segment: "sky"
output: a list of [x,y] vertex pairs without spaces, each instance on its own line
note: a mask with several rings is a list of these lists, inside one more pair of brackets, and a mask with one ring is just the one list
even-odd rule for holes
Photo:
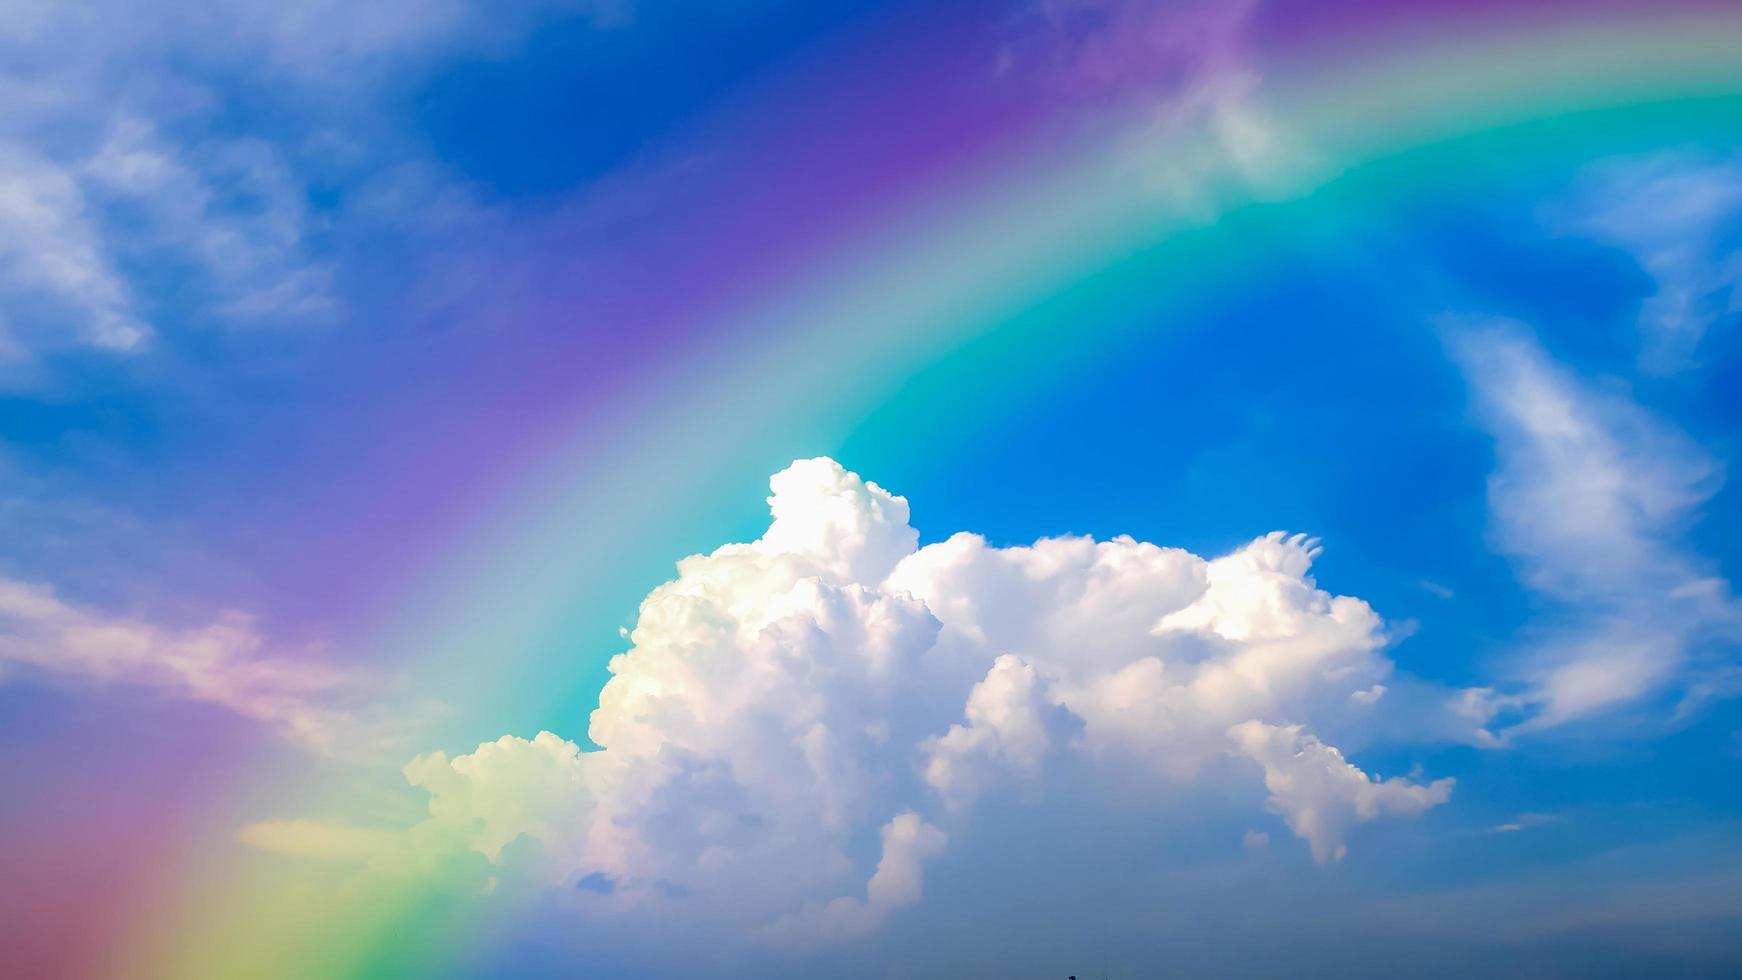
[[1085,0],[513,0],[12,2],[0,21],[0,868],[0,974],[37,977],[1733,976],[1742,971],[1742,499],[1726,474],[1742,440],[1742,20],[1732,3]]

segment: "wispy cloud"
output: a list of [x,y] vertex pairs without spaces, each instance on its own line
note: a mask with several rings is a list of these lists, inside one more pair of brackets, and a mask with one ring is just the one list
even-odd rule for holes
[[1621,391],[1593,389],[1551,358],[1519,324],[1488,322],[1451,327],[1449,343],[1471,386],[1479,416],[1496,440],[1498,468],[1488,482],[1494,543],[1516,562],[1525,584],[1564,610],[1566,625],[1550,628],[1523,661],[1517,693],[1471,692],[1467,713],[1481,720],[1524,713],[1506,732],[1548,728],[1619,706],[1689,679],[1692,651],[1707,635],[1735,628],[1737,614],[1728,583],[1682,541],[1683,532],[1722,480],[1721,466],[1685,435],[1640,407]]
[[[77,174],[19,146],[0,147],[0,301],[0,361],[27,361],[31,348],[42,342],[89,345],[112,350],[129,350],[150,334],[149,328],[135,316],[130,288],[116,268],[88,202],[85,187]],[[70,324],[59,328],[60,337],[39,337],[32,320]]]
[[427,66],[436,55],[510,45],[541,18],[561,13],[589,16],[604,26],[628,15],[618,0],[556,0],[497,5],[461,0],[393,0],[356,7],[329,0],[138,5],[107,0],[12,4],[0,35],[0,93],[9,107],[0,131],[0,358],[15,378],[42,356],[74,348],[141,352],[175,328],[326,322],[344,310],[330,219],[347,214],[347,187],[373,202],[359,212],[375,226],[420,215],[427,193],[387,216],[376,213],[381,181],[423,157],[382,119],[381,97],[392,81]]
[[1516,815],[1512,820],[1498,824],[1490,828],[1490,832],[1500,834],[1517,832],[1542,826],[1564,822],[1565,818],[1555,814],[1532,812],[1524,812]]
[[1424,579],[1417,583],[1422,590],[1440,599],[1449,600],[1455,597],[1455,591],[1444,585],[1434,581]]
[[321,317],[334,307],[332,272],[311,246],[313,221],[306,187],[272,145],[260,139],[206,139],[191,148],[170,146],[149,122],[132,116],[113,119],[96,151],[80,165],[80,173],[99,200],[134,217],[131,227],[110,232],[117,248],[133,252],[137,265],[175,255],[197,272],[210,296],[210,313],[217,320],[243,323]]
[[1132,0],[1041,0],[1026,6],[1004,54],[1008,72],[1038,82],[1057,98],[1079,101],[1090,113],[1124,112],[1116,154],[1123,176],[1135,175],[1155,196],[1202,218],[1212,216],[1228,195],[1273,196],[1288,192],[1301,175],[1318,167],[1316,156],[1271,110],[1264,95],[1263,79],[1247,37],[1258,4],[1247,0],[1158,4]]
[[1650,373],[1665,374],[1695,365],[1699,343],[1715,323],[1742,312],[1742,159],[1717,159],[1689,152],[1670,152],[1645,158],[1610,161],[1589,173],[1584,191],[1559,221],[1569,230],[1626,249],[1657,284],[1640,309],[1641,366]]
[[1064,93],[1095,97],[1139,89],[1174,93],[1229,67],[1247,64],[1245,36],[1257,3],[1252,0],[1158,4],[1135,0],[1038,0],[1023,7],[1005,56],[1010,64]]
[[297,745],[322,754],[366,758],[401,745],[409,735],[416,713],[393,709],[378,699],[380,686],[364,675],[328,664],[314,648],[291,650],[276,649],[244,613],[227,612],[208,624],[185,628],[165,627],[134,616],[115,615],[65,601],[43,584],[0,578],[0,666],[12,673],[29,672],[55,683],[114,684],[150,688],[175,697],[217,705],[265,725]]

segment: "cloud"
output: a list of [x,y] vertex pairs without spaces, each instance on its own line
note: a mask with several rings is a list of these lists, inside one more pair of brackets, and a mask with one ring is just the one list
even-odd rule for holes
[[1698,344],[1714,324],[1742,312],[1742,161],[1731,159],[1710,160],[1682,151],[1607,163],[1587,174],[1586,189],[1563,223],[1574,232],[1626,249],[1655,281],[1656,290],[1641,306],[1639,324],[1642,339],[1641,366],[1651,373],[1666,374],[1695,365]]
[[406,779],[431,793],[430,815],[436,823],[470,830],[469,847],[495,860],[506,845],[523,835],[543,841],[557,841],[567,829],[562,822],[607,788],[601,780],[596,756],[583,756],[577,745],[545,731],[531,740],[506,736],[478,747],[472,754],[451,760],[441,753],[421,756],[405,767]]
[[1253,0],[1222,2],[1185,2],[1161,5],[1135,0],[1038,0],[1025,6],[1006,57],[1022,63],[1029,73],[1066,92],[1096,97],[1140,88],[1163,92],[1183,88],[1227,65],[1246,62],[1245,34],[1257,5]]
[[[149,328],[134,315],[130,288],[114,266],[77,175],[21,147],[0,148],[0,296],[7,304],[0,316],[0,361],[27,361],[30,347],[44,343],[62,345],[86,344],[109,350],[129,350],[149,335]],[[72,324],[71,336],[37,337],[31,324],[18,321],[39,318]],[[20,307],[32,310],[21,319]]]
[[134,617],[110,615],[63,601],[48,586],[0,578],[0,666],[61,682],[132,685],[156,689],[177,697],[213,704],[266,725],[295,744],[320,753],[364,757],[392,749],[406,736],[403,709],[392,711],[365,698],[369,685],[357,675],[322,662],[313,650],[274,652],[247,615],[231,612],[206,625],[183,629],[166,628]]
[[1290,829],[1310,844],[1315,859],[1322,863],[1342,860],[1346,854],[1345,836],[1350,826],[1386,815],[1415,815],[1447,801],[1454,781],[1447,777],[1422,786],[1397,777],[1378,782],[1345,760],[1340,751],[1301,731],[1299,726],[1277,726],[1251,720],[1234,727],[1230,734],[1238,751],[1262,765],[1272,808],[1283,815]]
[[[334,289],[313,241],[309,178],[292,167],[292,152],[266,139],[219,134],[216,97],[188,81],[175,80],[175,87],[200,93],[162,101],[134,95],[101,68],[107,58],[128,59],[73,38],[53,69],[0,71],[0,92],[32,94],[0,127],[0,169],[8,189],[0,198],[0,315],[5,322],[6,360],[25,366],[44,355],[81,347],[108,352],[139,352],[172,324],[238,325],[302,321],[331,309]],[[169,68],[141,66],[139,75],[167,84]]]
[[1024,7],[1005,53],[1006,69],[1021,66],[1020,78],[1035,79],[1052,94],[1078,102],[1090,113],[1104,113],[1109,105],[1125,114],[1115,153],[1122,176],[1133,177],[1159,197],[1207,221],[1231,198],[1281,196],[1320,165],[1316,154],[1272,112],[1262,94],[1263,80],[1247,37],[1258,4],[1249,0],[1157,4],[1136,0],[1040,0]]
[[395,834],[388,830],[332,825],[309,820],[273,820],[247,824],[238,830],[236,836],[239,842],[262,851],[298,858],[349,863],[360,863],[391,847]]
[[[7,187],[0,195],[0,360],[26,365],[43,354],[81,347],[120,353],[143,351],[166,322],[227,326],[325,322],[339,303],[331,263],[319,255],[307,178],[295,172],[283,151],[265,140],[209,137],[181,146],[164,139],[154,123],[116,110],[91,108],[91,118],[106,119],[104,133],[93,149],[51,157],[36,151],[28,134],[10,141],[0,132],[0,171]],[[164,282],[179,286],[175,311],[166,314]]]
[[1720,466],[1691,440],[1619,393],[1593,390],[1556,362],[1516,323],[1491,322],[1452,328],[1449,343],[1470,384],[1479,415],[1496,440],[1498,466],[1488,488],[1495,545],[1516,562],[1526,585],[1568,610],[1573,624],[1550,632],[1523,664],[1523,690],[1516,694],[1468,693],[1465,706],[1470,716],[1485,721],[1524,710],[1513,731],[1547,728],[1631,702],[1688,676],[1690,652],[1703,637],[1734,627],[1736,612],[1728,584],[1680,542],[1681,533],[1722,479]]
[[[5,41],[65,52],[138,52],[160,60],[178,57],[262,72],[303,74],[301,81],[317,81],[316,75],[343,69],[367,69],[383,61],[424,58],[509,44],[540,18],[563,15],[586,17],[605,27],[622,21],[632,13],[627,0],[515,0],[493,4],[470,0],[381,0],[360,10],[336,0],[246,0],[217,7],[197,0],[170,0],[148,10],[117,0],[27,1],[10,5]],[[347,79],[328,77],[327,84],[344,85]]]
[[996,547],[969,533],[919,548],[906,502],[827,459],[799,461],[773,478],[768,534],[679,561],[677,575],[643,601],[629,650],[612,660],[584,749],[547,731],[527,740],[509,735],[454,758],[438,752],[419,757],[404,769],[409,781],[429,794],[429,816],[402,840],[402,856],[378,866],[431,866],[419,848],[454,845],[602,915],[710,924],[741,934],[806,944],[873,931],[895,910],[922,901],[929,869],[951,866],[953,846],[1012,817],[1012,802],[1080,792],[1083,786],[1150,786],[1152,803],[1121,802],[1114,794],[1080,811],[1071,832],[1093,841],[1096,807],[1158,804],[1218,785],[1235,796],[1268,792],[1272,805],[1323,862],[1342,856],[1352,826],[1381,816],[1409,816],[1446,801],[1450,780],[1376,782],[1307,731],[1318,722],[1333,723],[1363,709],[1352,697],[1390,672],[1381,621],[1365,603],[1319,590],[1309,573],[1317,544],[1301,536],[1268,535],[1214,561],[1124,537],[1044,539],[1025,547]]
[[1564,822],[1564,818],[1553,814],[1527,812],[1518,814],[1513,820],[1496,825],[1490,829],[1490,833],[1515,833],[1523,830],[1556,823]]
[[781,917],[767,932],[768,937],[788,943],[804,944],[862,936],[876,929],[893,909],[917,902],[922,896],[923,864],[943,853],[948,839],[942,831],[925,823],[916,813],[906,812],[896,816],[881,829],[882,848],[876,870],[867,883],[865,899],[846,895],[822,905],[813,904],[796,913]]
[[921,747],[926,759],[924,775],[927,784],[953,809],[964,809],[979,795],[985,782],[1002,776],[1033,781],[1047,755],[1067,731],[1075,716],[1062,706],[1048,702],[1037,670],[1012,654],[996,659],[985,677],[970,690],[964,710],[966,724],[953,724],[943,736],[930,739]]
[[1455,598],[1455,591],[1441,584],[1430,580],[1422,580],[1418,584],[1421,589],[1440,599],[1449,600]]
[[418,145],[386,118],[387,94],[444,56],[505,50],[545,17],[578,15],[606,28],[629,14],[618,0],[537,0],[502,5],[460,0],[391,0],[359,6],[328,0],[215,4],[177,1],[145,7],[115,0],[72,0],[68,2],[11,4],[0,37],[0,94],[9,106],[0,128],[0,356],[17,377],[46,355],[81,349],[142,352],[182,328],[327,323],[346,306],[337,271],[345,251],[411,224],[428,225],[460,196]]
[[221,322],[252,323],[325,318],[335,304],[332,271],[311,250],[312,225],[308,188],[290,169],[279,149],[260,139],[203,139],[196,147],[176,148],[165,141],[150,122],[126,115],[113,119],[96,150],[79,165],[90,193],[133,218],[129,229],[114,228],[109,237],[117,249],[153,255],[150,261],[167,266],[172,255],[195,267],[209,296],[210,315]]

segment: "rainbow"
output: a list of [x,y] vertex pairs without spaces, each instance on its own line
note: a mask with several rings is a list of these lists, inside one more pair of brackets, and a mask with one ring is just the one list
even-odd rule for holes
[[[837,83],[805,64],[721,112],[760,148],[726,168],[709,190],[742,197],[728,214],[697,214],[704,245],[732,247],[731,221],[780,213],[784,200],[830,185],[818,169],[843,165],[842,153],[800,152],[830,105],[889,124],[895,112],[917,132],[946,133],[915,166],[892,163],[821,221],[794,214],[760,261],[722,252],[723,272],[698,245],[664,274],[710,303],[667,302],[635,362],[607,383],[573,393],[567,426],[521,434],[508,409],[476,427],[494,439],[520,439],[523,465],[396,582],[393,597],[353,641],[382,662],[430,673],[436,694],[468,707],[428,746],[461,749],[498,734],[549,728],[579,739],[619,627],[676,556],[754,533],[762,479],[788,459],[830,452],[871,473],[859,460],[894,453],[879,440],[968,441],[1081,365],[1117,355],[1135,322],[1153,323],[1248,275],[1254,247],[1287,229],[1327,228],[1353,209],[1385,210],[1497,177],[1742,130],[1742,9],[1690,4],[1641,6],[1375,4],[1332,24],[1275,24],[1236,55],[1239,86],[1200,95],[1161,89],[1138,74],[1087,112],[1081,103],[1036,95],[970,97],[986,84],[985,62],[948,56],[925,19],[884,24],[836,60],[868,64],[907,51],[914,70],[868,90],[864,74]],[[452,901],[435,891],[377,889],[224,847],[176,871],[152,914],[109,957],[109,973],[133,976],[397,976],[472,961],[502,923],[458,919]],[[416,819],[405,798],[329,776],[265,783],[256,773],[211,817],[214,840],[268,811],[363,823]],[[934,389],[972,393],[908,418],[884,410],[892,392],[922,374]],[[634,316],[636,297],[607,292],[596,305],[559,314],[570,320]],[[1196,98],[1196,109],[1157,117],[1156,103]],[[514,650],[514,671],[504,671],[494,650]],[[573,677],[557,690],[526,679]]]

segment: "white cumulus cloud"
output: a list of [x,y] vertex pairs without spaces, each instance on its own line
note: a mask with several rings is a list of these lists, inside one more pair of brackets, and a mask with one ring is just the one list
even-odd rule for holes
[[590,721],[591,750],[550,733],[498,739],[458,757],[432,752],[406,766],[407,779],[430,794],[428,819],[403,838],[403,850],[452,841],[606,915],[646,913],[710,923],[782,940],[808,942],[863,935],[923,896],[928,871],[951,861],[951,846],[1008,814],[1008,800],[1065,792],[1063,782],[1091,775],[1151,785],[1174,798],[1208,782],[1269,800],[1320,862],[1343,857],[1348,830],[1367,819],[1415,814],[1448,799],[1451,781],[1373,780],[1307,731],[1365,709],[1353,697],[1390,673],[1380,618],[1362,601],[1321,591],[1309,574],[1316,544],[1300,536],[1268,535],[1216,560],[1129,539],[1047,538],[1025,547],[997,547],[970,533],[918,548],[906,501],[822,458],[798,462],[772,479],[772,526],[761,539],[681,560],[676,577],[648,595]]
[[1422,786],[1399,777],[1378,781],[1348,762],[1339,750],[1303,733],[1299,726],[1277,726],[1251,720],[1234,727],[1230,734],[1238,750],[1262,765],[1272,807],[1282,814],[1291,829],[1310,844],[1315,858],[1321,862],[1340,860],[1346,855],[1345,836],[1350,825],[1388,815],[1415,815],[1448,800],[1454,782],[1448,777]]

